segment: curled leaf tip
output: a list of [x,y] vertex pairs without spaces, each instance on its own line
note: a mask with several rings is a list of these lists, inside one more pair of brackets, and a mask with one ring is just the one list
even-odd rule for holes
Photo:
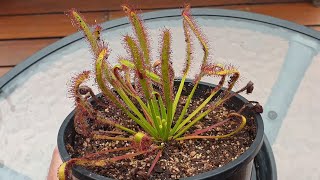
[[124,12],[127,13],[131,12],[131,10],[128,5],[123,5],[121,6]]
[[103,58],[107,56],[108,52],[107,48],[103,48],[100,53],[99,56],[99,58]]
[[78,92],[79,92],[79,88],[82,83],[89,78],[90,72],[91,71],[84,71],[78,74],[74,77],[71,79],[71,83],[72,83],[71,87],[69,91],[71,95],[71,97],[73,97],[77,96]]
[[259,102],[254,102],[254,104],[253,108],[252,108],[254,112],[259,113],[263,113],[263,108],[260,104]]
[[254,88],[254,83],[251,81],[250,81],[247,83],[246,94],[249,94],[253,92]]
[[73,15],[78,13],[76,9],[73,8],[68,10],[64,13],[68,16],[73,16]]
[[80,95],[85,95],[89,93],[91,89],[90,87],[89,89],[89,87],[85,85],[81,85],[78,90],[78,91]]
[[149,149],[152,143],[152,141],[150,137],[141,132],[139,132],[134,135],[134,144],[133,146],[137,148],[139,150],[144,150],[142,151]]
[[123,10],[127,15],[132,16],[136,16],[137,14],[134,9],[132,11],[132,7],[131,9],[128,5],[125,5],[121,6]]
[[103,28],[99,25],[96,25],[95,28],[96,31],[101,31],[102,29]]
[[56,175],[58,175],[58,179],[61,180],[67,180],[71,179],[70,175],[67,169],[67,162],[63,162],[65,163],[61,164],[58,170],[58,174]]
[[182,11],[182,15],[185,16],[190,16],[190,6],[191,8],[190,3],[189,5],[188,3],[184,5],[184,10]]

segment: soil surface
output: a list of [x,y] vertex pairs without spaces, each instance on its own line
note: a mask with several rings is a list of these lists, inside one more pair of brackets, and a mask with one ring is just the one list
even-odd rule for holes
[[[146,175],[158,151],[153,152],[145,155],[140,155],[132,159],[122,160],[111,164],[105,167],[86,167],[90,170],[101,175],[116,179],[157,179],[161,180],[170,179],[177,179],[185,177],[192,176],[218,168],[237,158],[251,146],[256,134],[256,127],[254,119],[251,115],[245,115],[247,119],[247,124],[240,132],[228,138],[220,139],[196,139],[180,141],[171,141],[166,143],[161,156],[150,176]],[[108,149],[113,149],[130,146],[130,142],[126,141],[94,140],[76,133],[74,144],[67,144],[67,149],[73,158]],[[226,118],[228,114],[236,111],[228,107],[233,107],[232,102],[228,102],[228,106],[219,107],[205,117],[184,134],[189,134],[198,129],[202,129],[206,127],[222,121]],[[104,110],[106,116],[115,120],[128,127],[137,131],[141,130],[135,123],[118,109],[110,105],[110,107]],[[203,134],[213,136],[226,134],[231,132],[239,125],[239,121],[231,120],[223,125]],[[204,99],[201,97],[194,97],[190,106],[188,112],[192,112]],[[120,131],[112,127],[93,126],[93,130],[108,131]],[[179,115],[185,102],[186,96],[182,96],[177,109],[177,114]],[[132,151],[123,151],[115,153],[109,153],[107,157],[113,157],[134,152]],[[102,110],[102,108],[93,102],[93,106]],[[122,137],[129,137],[128,133],[123,133]],[[111,104],[107,100],[103,99],[107,104]]]

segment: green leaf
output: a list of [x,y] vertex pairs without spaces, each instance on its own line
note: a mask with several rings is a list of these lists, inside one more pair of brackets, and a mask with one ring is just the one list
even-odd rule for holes
[[145,61],[146,68],[149,70],[150,70],[150,56],[149,47],[146,30],[145,29],[142,22],[138,16],[135,11],[133,11],[127,6],[122,6],[123,10],[126,12],[129,19],[132,25],[139,42],[139,44],[141,48],[143,53],[143,57]]
[[186,60],[185,67],[183,71],[183,76],[180,83],[179,87],[174,100],[173,107],[173,118],[176,111],[177,105],[181,95],[182,90],[185,84],[185,82],[188,72],[190,68],[192,56],[192,51],[190,35],[188,27],[186,22],[184,19],[183,24],[184,31],[186,46]]
[[[161,77],[160,77],[156,74],[150,71],[146,70],[146,75],[154,81],[158,83],[162,82],[161,81]],[[119,60],[119,62],[120,63],[130,68],[131,69],[137,70],[136,69],[136,68],[133,62],[132,62],[128,60],[123,59]]]
[[190,7],[188,4],[183,11],[182,14],[183,17],[185,22],[189,25],[190,28],[193,32],[197,38],[200,43],[201,43],[204,53],[203,59],[201,67],[205,66],[207,63],[208,56],[209,52],[209,48],[205,39],[205,38],[200,29],[196,23],[193,18],[190,14]]
[[90,29],[90,28],[78,12],[74,10],[71,10],[70,13],[71,18],[74,20],[77,25],[79,29],[83,30],[84,33],[90,45],[95,56],[98,56],[100,52],[99,49],[98,38],[97,40],[96,35],[94,35]]
[[144,94],[147,99],[150,99],[151,97],[151,85],[147,76],[146,75],[146,71],[145,62],[143,58],[142,56],[141,58],[141,53],[136,43],[133,39],[133,38],[127,35],[126,37],[125,35],[125,41],[130,51],[130,53],[136,68],[136,72],[139,79],[139,82],[143,90]]
[[[99,55],[96,61],[96,79],[99,87],[102,91],[103,94],[107,97],[124,112],[138,124],[146,130],[150,134],[155,136],[156,134],[155,129],[153,129],[151,125],[150,125],[139,111],[127,96],[123,90],[123,88],[122,90],[118,84],[116,87],[115,83],[116,83],[113,78],[109,67],[104,63],[104,60],[107,55],[107,50],[103,49]],[[120,100],[117,96],[115,96],[111,89],[110,89],[104,84],[103,73],[101,72],[105,72],[106,79],[110,82],[121,97],[126,103],[131,110],[139,117],[139,119],[130,112]],[[101,68],[104,67],[106,68]]]
[[172,96],[173,86],[172,88],[173,82],[173,76],[172,78],[169,71],[170,67],[171,40],[170,30],[165,30],[163,33],[163,37],[162,42],[163,42],[161,54],[161,63],[162,79],[162,83],[165,100],[165,102],[167,109],[167,115],[166,120],[168,121],[166,124],[167,126],[165,130],[165,133],[167,133],[165,138],[167,139],[168,138],[172,123],[172,104]]

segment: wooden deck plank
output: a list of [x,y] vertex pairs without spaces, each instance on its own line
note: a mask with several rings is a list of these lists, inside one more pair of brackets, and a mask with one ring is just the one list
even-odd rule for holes
[[120,10],[122,4],[127,4],[128,2],[132,4],[139,9],[154,9],[175,8],[182,7],[184,3],[190,3],[194,7],[212,6],[221,5],[251,4],[264,3],[296,2],[309,1],[307,0],[151,0],[153,1],[145,0],[135,0],[133,3],[127,0],[79,0],[75,1],[65,0],[30,0],[26,1],[16,0],[1,1],[0,11],[0,15],[19,14],[25,14],[52,13],[63,12],[71,8],[75,8],[81,11],[95,11],[116,10]]
[[[237,10],[250,12],[262,14],[282,19],[294,22],[299,24],[306,25],[320,25],[320,8],[318,8],[314,7],[311,3],[287,3],[285,4],[276,4],[254,5],[243,5],[231,6],[227,6],[213,7],[215,8],[219,8]],[[110,20],[122,17],[125,15],[122,11],[112,11],[109,15]]]
[[0,67],[0,78],[6,73],[12,69],[14,67]]
[[[1,56],[0,63],[0,67],[3,66],[12,66],[16,65],[24,60],[28,57],[45,47],[58,40],[59,40],[59,38],[56,38],[52,39],[45,39],[25,40],[5,41],[0,41],[0,52]],[[318,26],[309,26],[309,28],[319,31],[320,31],[320,25]],[[15,53],[11,53],[13,48]]]
[[[66,15],[62,14],[47,14],[43,15],[32,15],[10,16],[0,16],[0,40],[10,39],[33,38],[56,37],[62,37],[70,34],[76,32],[76,28],[73,27],[69,19]],[[95,24],[95,22],[100,23],[108,20],[107,13],[105,12],[97,12],[99,13],[93,12],[95,13],[83,13],[88,23]]]
[[56,41],[60,39],[58,38],[55,38],[51,39],[43,39],[23,40],[2,41],[0,41],[0,66],[13,66],[19,63],[36,52]]
[[275,4],[257,5],[253,5],[249,6],[245,5],[237,6],[226,6],[222,8],[231,9],[244,11],[262,14],[278,18],[283,19],[304,25],[320,25],[320,8],[318,8],[312,5],[312,3],[285,3],[281,4]]
[[309,28],[316,30],[320,32],[320,25],[318,26],[309,26]]
[[[14,39],[29,38],[62,37],[70,34],[76,31],[72,26],[69,19],[63,14],[46,14],[42,15],[32,15],[10,16],[0,16],[0,24],[2,28],[0,30],[0,68],[16,65],[39,50],[59,39],[60,38],[40,39],[34,39],[16,40]],[[288,20],[305,25],[316,30],[320,31],[320,8],[313,7],[311,3],[289,3],[285,4],[277,4],[255,5],[222,6],[218,8],[221,8],[248,11],[250,12],[261,13],[271,16]],[[108,19],[114,19],[125,16],[122,11],[113,11],[109,13],[105,12],[97,12],[83,13],[89,23],[94,23],[96,19],[98,23],[106,21]],[[153,10],[143,10],[143,12],[148,12]],[[11,53],[13,49],[15,53]],[[10,40],[4,40],[6,39],[12,39]]]
[[[70,34],[76,31],[74,27],[72,27],[69,18],[62,14],[46,14],[42,15],[36,15],[14,16],[0,16],[0,26],[2,27],[0,30],[0,39],[9,39],[32,38],[55,37],[62,37]],[[291,3],[287,4],[280,4],[258,5],[253,5],[225,6],[219,7],[222,8],[240,10],[263,14],[287,20],[295,22],[300,24],[307,25],[316,25],[320,24],[320,8],[316,8],[310,3]],[[89,23],[94,24],[95,22],[100,23],[106,21],[108,18],[107,12],[92,12],[88,13],[83,13]],[[125,14],[120,11],[115,11],[110,13],[110,20],[121,17]]]

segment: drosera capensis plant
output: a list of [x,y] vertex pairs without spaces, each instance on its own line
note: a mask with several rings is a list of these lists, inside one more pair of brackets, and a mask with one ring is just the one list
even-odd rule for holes
[[[261,113],[262,109],[258,102],[251,101],[238,111],[230,113],[226,119],[216,124],[197,130],[192,133],[186,133],[193,126],[218,107],[222,105],[232,97],[241,92],[251,93],[253,89],[253,82],[248,82],[246,86],[235,92],[231,91],[240,77],[240,72],[234,66],[208,62],[209,53],[208,42],[190,13],[190,6],[186,5],[182,12],[186,49],[186,58],[180,84],[175,92],[173,85],[175,78],[171,60],[171,46],[172,38],[170,30],[164,29],[161,35],[161,41],[160,60],[153,61],[151,57],[148,33],[138,14],[127,6],[122,6],[132,25],[135,36],[125,35],[123,41],[130,58],[119,58],[119,64],[113,66],[107,61],[110,51],[108,46],[100,39],[101,27],[97,26],[93,28],[88,26],[82,16],[75,10],[70,10],[68,14],[71,18],[74,25],[83,31],[90,45],[94,60],[95,72],[84,71],[72,79],[73,84],[70,91],[75,100],[75,109],[74,126],[77,133],[89,138],[116,141],[123,141],[130,142],[129,146],[113,149],[107,149],[64,162],[60,167],[58,173],[59,180],[72,179],[71,169],[75,165],[104,167],[121,160],[133,158],[139,155],[150,153],[156,155],[147,174],[150,175],[156,164],[160,159],[167,142],[200,139],[216,139],[229,137],[240,131],[246,124],[246,118],[241,113],[248,104],[253,104],[256,110]],[[105,103],[94,94],[90,87],[83,84],[93,73],[97,84],[103,96],[135,122],[142,130],[138,132],[125,126],[121,123],[105,116],[101,111],[94,109],[89,99],[92,99],[102,107],[107,107]],[[191,64],[193,51],[191,39],[193,34],[203,48],[203,57],[200,72],[194,79],[192,89],[188,96],[180,114],[177,114],[177,108]],[[220,78],[217,85],[212,89],[210,95],[191,113],[188,109],[201,79],[206,76]],[[238,126],[228,134],[213,136],[201,135],[229,121],[238,121]],[[120,131],[93,131],[87,119],[93,120],[97,124],[115,127]],[[127,152],[121,156],[108,157],[107,153],[120,152]]]

